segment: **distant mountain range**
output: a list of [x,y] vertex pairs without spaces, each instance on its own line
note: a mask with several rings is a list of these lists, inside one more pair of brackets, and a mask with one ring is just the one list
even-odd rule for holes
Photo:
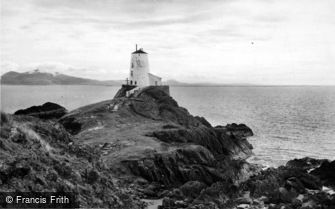
[[42,72],[38,70],[28,72],[20,73],[12,71],[6,73],[1,76],[1,84],[14,85],[120,85],[124,82],[120,80],[103,81],[81,78],[58,73],[52,73]]
[[[103,81],[83,78],[71,76],[59,73],[54,73],[42,72],[38,70],[31,71],[22,73],[11,71],[6,73],[1,76],[1,84],[10,85],[100,85],[119,86],[125,82],[122,80],[109,80]],[[251,84],[226,84],[204,83],[187,83],[174,80],[168,80],[162,83],[165,85],[176,86],[224,86],[241,85],[245,86]]]

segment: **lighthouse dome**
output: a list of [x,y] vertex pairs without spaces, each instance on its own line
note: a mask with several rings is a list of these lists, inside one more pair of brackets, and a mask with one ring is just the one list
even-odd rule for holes
[[132,53],[133,54],[148,54],[142,49],[144,48],[141,48],[137,50]]

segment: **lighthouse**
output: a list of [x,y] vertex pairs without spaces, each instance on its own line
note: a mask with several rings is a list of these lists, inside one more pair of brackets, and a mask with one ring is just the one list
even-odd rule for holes
[[122,84],[122,88],[117,92],[114,98],[125,97],[135,97],[147,89],[156,89],[164,92],[168,95],[170,95],[169,89],[169,85],[162,85],[162,78],[151,73],[150,72],[149,68],[148,53],[143,50],[143,48],[138,49],[136,44],[135,51],[131,53],[129,76],[126,80],[126,84]]
[[137,87],[154,86],[160,85],[162,84],[161,80],[163,80],[159,77],[150,73],[149,67],[148,54],[142,49],[144,48],[137,49],[137,44],[135,50],[131,55],[130,67],[129,78],[129,84]]

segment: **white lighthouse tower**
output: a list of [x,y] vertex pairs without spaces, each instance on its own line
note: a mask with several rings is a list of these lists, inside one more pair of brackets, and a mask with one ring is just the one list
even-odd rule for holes
[[136,44],[136,49],[131,55],[130,71],[129,80],[129,84],[132,85],[139,87],[143,87],[153,85],[161,85],[161,78],[150,73],[149,68],[148,55],[142,48],[138,49]]
[[136,44],[136,49],[131,55],[131,59],[130,74],[129,78],[130,82],[130,85],[135,85],[139,87],[149,86],[150,85],[149,80],[149,75],[148,77],[149,72],[148,53],[144,52],[142,48],[138,49]]
[[158,76],[151,74],[149,70],[148,54],[142,48],[138,49],[136,44],[136,50],[131,53],[131,57],[130,66],[129,76],[126,80],[126,84],[123,84],[121,89],[117,92],[114,98],[124,97],[124,96],[128,97],[135,96],[139,94],[147,89],[158,89],[164,92],[170,96],[169,89],[169,85],[162,85],[162,78]]

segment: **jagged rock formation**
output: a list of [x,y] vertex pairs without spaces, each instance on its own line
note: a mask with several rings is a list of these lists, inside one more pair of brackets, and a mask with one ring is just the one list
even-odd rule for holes
[[314,209],[319,208],[326,208],[328,209],[335,208],[335,199],[334,184],[329,184],[334,178],[328,174],[333,171],[334,167],[335,161],[319,160],[308,158],[291,160],[284,166],[277,168],[270,168],[260,172],[237,186],[223,181],[216,182],[209,186],[205,186],[199,182],[189,182],[180,187],[169,192],[163,200],[163,206],[160,208],[189,208],[196,209],[219,208],[258,209],[269,208],[273,209],[292,208]]
[[321,162],[319,167],[311,171],[311,174],[319,177],[321,181],[323,184],[324,185],[332,187],[335,187],[335,161],[329,162],[328,160],[324,160],[326,161]]
[[324,185],[334,188],[334,162],[307,158],[290,161],[287,165],[276,169],[272,168],[262,171],[259,165],[250,164],[246,160],[252,153],[252,147],[246,139],[254,133],[244,124],[234,124],[213,127],[205,118],[193,116],[184,108],[180,107],[174,99],[162,89],[155,87],[147,87],[128,97],[121,92],[113,99],[82,107],[68,113],[57,120],[40,120],[35,117],[1,114],[0,169],[0,189],[4,191],[12,191],[16,189],[22,191],[70,191],[76,193],[81,207],[126,208],[144,208],[145,204],[139,198],[164,198],[162,208],[190,208],[194,209],[217,208],[286,208],[331,208],[334,203],[334,196],[322,191]]
[[[8,115],[2,114],[1,129],[1,153],[0,157],[4,166],[0,168],[1,188],[5,191],[11,191],[15,189],[23,191],[55,191],[62,190],[74,192],[78,195],[78,200],[82,206],[89,207],[138,208],[144,205],[136,198],[149,196],[154,197],[163,196],[168,188],[192,184],[187,182],[197,182],[207,186],[219,181],[237,182],[249,175],[245,171],[253,167],[244,161],[251,153],[251,145],[246,141],[246,137],[252,135],[252,131],[244,125],[213,127],[204,118],[191,116],[186,109],[178,106],[177,102],[170,97],[163,88],[148,87],[129,97],[120,96],[114,99],[86,106],[73,111],[64,116],[57,122],[53,120],[39,120],[37,116],[44,119],[58,117],[55,112],[63,107],[49,103],[19,111],[14,115]],[[99,191],[105,191],[102,197]],[[28,116],[19,116],[24,113]]]
[[203,118],[193,116],[184,108],[178,106],[177,102],[159,87],[147,87],[129,98],[123,97],[116,97],[115,99],[80,108],[64,116],[60,121],[69,132],[74,134],[75,139],[87,144],[101,145],[103,152],[103,159],[115,168],[116,173],[120,171],[140,177],[149,182],[156,182],[164,186],[181,185],[189,181],[200,181],[209,185],[217,181],[225,180],[238,181],[246,177],[240,171],[244,161],[251,153],[252,146],[247,142],[246,137],[253,134],[250,128],[244,125],[237,125],[213,127]]
[[14,113],[16,115],[25,115],[37,117],[43,119],[57,119],[63,116],[67,113],[67,110],[63,107],[57,104],[49,102],[46,103],[40,106],[33,106],[26,109],[19,110]]
[[0,191],[7,192],[19,191],[30,192],[71,192],[76,195],[80,207],[91,208],[118,208],[122,209],[135,208],[143,208],[143,203],[135,196],[133,192],[125,187],[120,187],[118,183],[109,170],[99,159],[99,152],[93,147],[76,143],[60,124],[56,124],[52,121],[43,121],[33,117],[10,115],[6,115],[2,113],[1,118],[0,163]]
[[133,85],[122,85],[122,86],[117,92],[114,97],[115,98],[126,97],[127,93],[127,91],[129,91],[137,87]]

